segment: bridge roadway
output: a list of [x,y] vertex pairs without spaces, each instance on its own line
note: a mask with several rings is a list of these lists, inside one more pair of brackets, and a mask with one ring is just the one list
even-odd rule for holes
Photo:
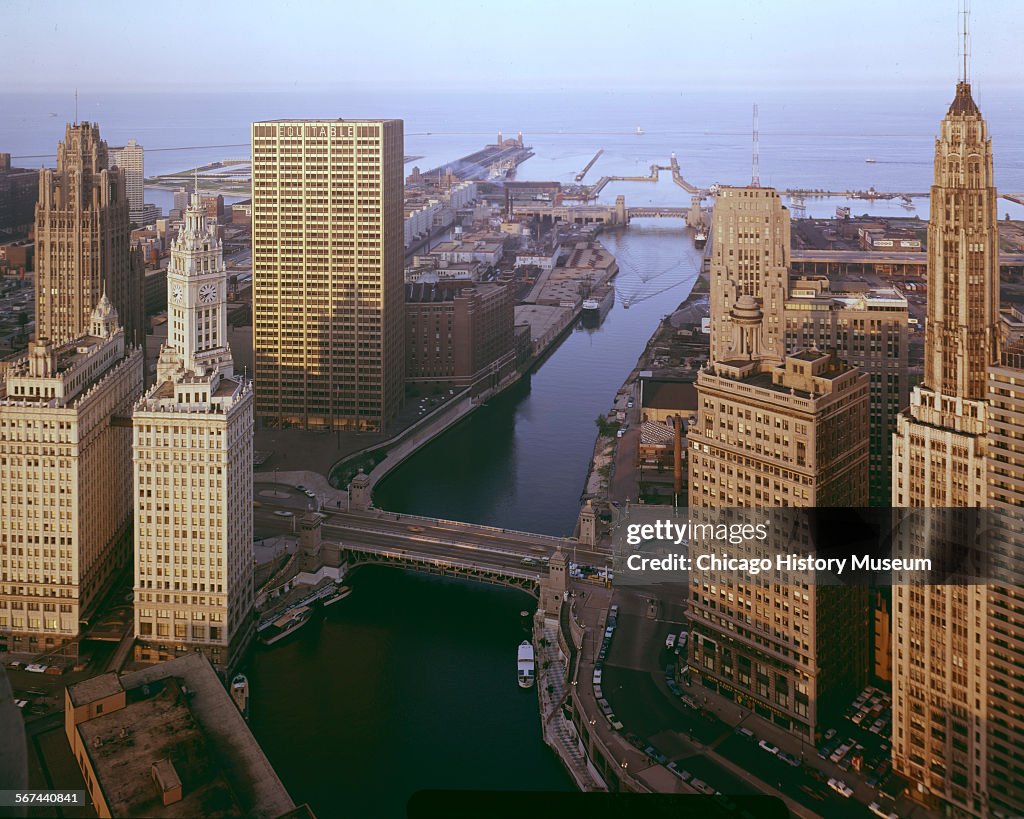
[[[539,567],[525,567],[522,560],[549,557],[560,547],[567,559],[585,565],[604,567],[610,564],[610,555],[579,544],[573,539],[500,529],[479,525],[376,510],[352,512],[322,507],[324,540],[342,543],[345,548],[384,556],[389,561],[404,560],[428,562],[446,561],[466,567],[498,572],[514,577],[537,577]],[[283,484],[270,485],[275,493],[286,497],[271,497],[266,494],[267,484],[257,484],[256,498],[261,505],[253,510],[256,538],[293,532],[293,524],[314,501]]]

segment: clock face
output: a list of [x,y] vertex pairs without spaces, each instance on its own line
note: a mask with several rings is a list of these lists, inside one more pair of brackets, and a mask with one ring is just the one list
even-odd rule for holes
[[172,297],[175,302],[181,304],[183,297],[183,287],[180,285],[174,285],[172,292]]
[[210,303],[215,301],[217,295],[215,286],[211,284],[205,284],[200,287],[199,292],[199,298],[204,303]]

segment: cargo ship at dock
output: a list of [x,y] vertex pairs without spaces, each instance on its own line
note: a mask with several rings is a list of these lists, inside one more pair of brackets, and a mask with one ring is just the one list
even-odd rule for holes
[[615,297],[615,288],[611,283],[594,287],[582,303],[582,322],[585,327],[596,327],[601,324],[613,305]]

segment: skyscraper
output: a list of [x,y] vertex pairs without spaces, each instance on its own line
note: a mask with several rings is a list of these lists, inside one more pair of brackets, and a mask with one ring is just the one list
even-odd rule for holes
[[132,503],[131,440],[127,420],[143,386],[143,356],[139,347],[127,348],[115,307],[101,294],[84,335],[58,346],[43,338],[33,342],[27,355],[11,363],[0,388],[0,650],[36,653],[56,648],[78,637],[80,621],[89,619],[131,556],[130,533]]
[[[912,392],[909,410],[899,417],[893,444],[893,505],[903,507],[976,507],[986,504],[985,444],[989,408],[985,397],[988,368],[996,360],[999,264],[992,148],[986,125],[966,79],[959,82],[936,141],[928,243],[928,295],[924,382]],[[985,685],[987,596],[985,585],[953,584],[929,586],[896,585],[893,589],[893,768],[913,782],[910,792],[930,805],[946,802],[973,815],[991,815],[986,801],[988,771],[984,756],[990,723],[986,714],[990,698]],[[934,516],[937,528],[923,534],[933,550],[961,550],[966,546],[941,528],[942,516]]]
[[986,722],[985,768],[987,775],[985,790],[989,800],[989,809],[1001,811],[1006,815],[1024,815],[1024,791],[1021,787],[1021,761],[1024,757],[1024,700],[1020,695],[1020,674],[1024,664],[1024,610],[1021,599],[1024,582],[1024,521],[1021,513],[1024,508],[1024,343],[1017,342],[1007,346],[989,372],[986,454],[988,499],[992,535],[988,550],[991,580],[999,579],[987,588]]
[[717,195],[714,208],[710,281],[710,312],[712,316],[710,338],[710,361],[727,361],[738,352],[731,346],[736,338],[732,325],[731,310],[741,295],[751,296],[760,304],[765,320],[758,334],[758,349],[752,353],[754,359],[770,358],[780,362],[785,352],[784,339],[783,308],[788,289],[791,233],[789,210],[782,205],[777,190],[755,187],[722,188]]
[[382,432],[400,409],[404,394],[403,125],[400,120],[338,120],[261,121],[252,125],[253,185],[253,266],[254,350],[258,416],[269,426]]
[[894,288],[869,288],[861,282],[830,281],[824,276],[790,278],[785,314],[785,343],[788,351],[810,348],[833,349],[840,359],[869,374],[870,439],[869,458],[869,500],[871,505],[888,507],[891,503],[891,448],[898,415],[909,403],[908,350],[908,301]]
[[157,382],[137,404],[133,415],[135,500],[135,610],[136,658],[157,661],[186,651],[202,650],[218,668],[233,668],[251,637],[254,589],[252,539],[253,392],[251,383],[235,374],[227,338],[227,283],[221,242],[198,197],[194,193],[182,227],[172,247],[167,277],[168,337],[157,364]]
[[130,221],[139,227],[143,224],[144,170],[144,148],[131,138],[125,146],[107,148],[109,168],[120,167],[124,175],[129,205]]
[[[697,375],[698,418],[688,432],[689,506],[693,508],[837,506],[864,506],[868,495],[868,377],[829,353],[810,348],[785,355],[783,337],[790,219],[775,190],[753,187],[722,189],[713,215],[711,285],[711,362]],[[868,612],[866,588],[818,586],[813,572],[770,573],[745,579],[731,571],[690,571],[693,638],[690,645],[689,667],[707,686],[812,742],[816,737],[820,708],[863,680],[867,674]],[[726,547],[731,556],[761,557],[750,542]]]
[[126,345],[145,345],[143,264],[139,253],[131,249],[129,208],[124,173],[109,169],[106,143],[100,139],[99,125],[84,122],[67,126],[64,141],[58,144],[56,170],[44,169],[39,171],[39,197],[36,209],[36,338],[61,344],[87,333],[91,314],[104,292],[116,309],[124,329]]

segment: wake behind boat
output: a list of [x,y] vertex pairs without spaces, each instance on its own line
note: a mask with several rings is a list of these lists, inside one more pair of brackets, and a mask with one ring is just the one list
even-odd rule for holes
[[521,688],[531,688],[535,682],[535,669],[534,652],[533,647],[529,641],[523,641],[520,645],[518,649],[517,665],[518,669],[518,683]]

